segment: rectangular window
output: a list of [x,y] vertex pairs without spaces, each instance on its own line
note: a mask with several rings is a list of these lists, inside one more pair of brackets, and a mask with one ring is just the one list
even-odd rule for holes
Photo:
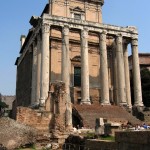
[[74,20],[75,19],[81,20],[81,14],[76,14],[75,12],[74,16]]
[[81,67],[74,67],[74,86],[79,86],[80,88],[81,84]]

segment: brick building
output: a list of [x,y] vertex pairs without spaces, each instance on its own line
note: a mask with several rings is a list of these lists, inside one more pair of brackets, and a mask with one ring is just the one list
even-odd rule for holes
[[[139,61],[140,69],[142,69],[146,68],[150,70],[150,53],[139,53]],[[129,56],[129,67],[132,72],[132,56],[133,55]]]
[[[57,80],[63,81],[65,84],[65,89],[66,93],[65,102],[68,104],[84,104],[119,105],[131,107],[130,83],[128,59],[128,44],[131,44],[133,59],[133,63],[134,91],[135,95],[134,106],[143,106],[141,89],[138,48],[138,33],[136,27],[131,26],[123,27],[106,24],[103,24],[102,19],[102,7],[104,3],[104,0],[56,0],[57,1],[49,0],[49,2],[44,9],[41,16],[31,16],[30,23],[32,26],[27,36],[21,36],[21,43],[20,56],[16,59],[17,73],[16,100],[18,106],[32,106],[37,105],[44,107],[48,98],[51,97],[51,90],[50,85]],[[49,104],[50,108],[53,104],[51,100]],[[66,106],[71,111],[70,106]]]

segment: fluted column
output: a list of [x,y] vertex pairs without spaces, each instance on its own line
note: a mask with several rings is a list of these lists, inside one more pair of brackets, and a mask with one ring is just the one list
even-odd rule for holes
[[143,106],[142,96],[141,83],[140,69],[139,65],[139,61],[138,48],[138,40],[136,39],[132,39],[131,43],[132,47],[132,53],[133,61],[132,59],[133,65],[133,76],[134,92],[134,106]]
[[104,30],[100,35],[100,73],[101,89],[101,104],[104,105],[108,105],[110,104],[109,97],[109,92],[108,77],[108,69],[107,54],[106,39],[106,33]]
[[49,39],[50,25],[48,24],[42,24],[42,45],[41,60],[41,81],[40,85],[41,83],[40,89],[41,87],[40,94],[40,102],[41,106],[44,106],[45,105],[45,101],[48,96],[49,86]]
[[62,76],[62,80],[65,84],[66,90],[66,125],[67,127],[71,127],[72,125],[72,107],[70,95],[70,62],[69,47],[69,28],[68,26],[64,26],[62,30],[62,64],[61,68]]
[[116,38],[116,45],[117,43],[116,47],[116,51],[117,63],[117,71],[118,75],[117,73],[118,81],[118,100],[120,105],[127,105],[126,98],[126,93],[125,84],[124,65],[123,49],[122,40],[122,36],[120,35],[119,34]]
[[126,90],[126,94],[127,104],[129,108],[132,106],[131,103],[131,98],[130,83],[130,78],[129,69],[128,54],[128,43],[124,43],[123,45],[124,51],[124,61],[125,75],[125,80]]
[[33,52],[32,67],[32,83],[31,98],[31,105],[35,105],[36,97],[36,81],[37,67],[37,46],[36,41],[34,41],[32,46]]
[[82,31],[81,29],[81,104],[91,104],[89,97],[89,69],[88,54],[88,31],[87,29],[83,29]]
[[41,38],[40,33],[37,37],[37,71],[36,84],[37,88],[35,89],[37,90],[36,93],[36,104],[39,104],[40,94],[40,83],[41,69]]

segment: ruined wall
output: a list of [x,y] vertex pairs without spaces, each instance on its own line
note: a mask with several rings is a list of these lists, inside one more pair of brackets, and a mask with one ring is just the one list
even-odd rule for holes
[[32,61],[33,53],[29,51],[28,51],[25,56],[21,63],[17,67],[17,78],[16,93],[17,105],[20,106],[28,106],[30,105],[31,97],[31,89],[32,73]]
[[116,143],[112,141],[107,141],[93,140],[86,140],[85,143],[85,147],[89,148],[91,150],[117,150],[117,143]]
[[51,128],[50,124],[52,124],[53,120],[53,116],[50,112],[46,111],[44,111],[36,110],[25,107],[19,107],[17,108],[17,112],[16,119],[17,121],[22,123],[33,127],[37,129],[41,132],[49,132],[50,128]]
[[137,131],[135,132],[116,132],[116,141],[118,144],[118,150],[129,150],[127,149],[134,150],[149,150],[150,146],[150,131]]
[[108,150],[149,150],[150,144],[150,131],[132,131],[128,132],[122,131],[124,132],[116,132],[115,135],[115,141],[110,141],[94,140],[86,140],[85,145],[85,147],[90,148],[90,150]]

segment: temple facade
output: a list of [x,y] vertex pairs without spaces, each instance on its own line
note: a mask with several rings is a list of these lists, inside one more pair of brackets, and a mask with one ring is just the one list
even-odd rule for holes
[[65,83],[66,91],[66,98],[67,102],[75,104],[85,104],[89,105],[93,104],[108,105],[119,105],[131,107],[130,80],[128,58],[128,45],[131,45],[132,55],[132,63],[134,82],[134,106],[143,106],[142,98],[138,48],[138,32],[136,28],[132,26],[122,27],[102,23],[102,7],[104,3],[104,0],[49,0],[49,4],[47,4],[40,17],[32,16],[30,20],[31,28],[27,36],[21,35],[21,45],[20,56],[16,59],[17,73],[16,94],[17,106],[28,106],[37,105],[44,106],[50,91],[51,93],[50,85],[57,80]]

